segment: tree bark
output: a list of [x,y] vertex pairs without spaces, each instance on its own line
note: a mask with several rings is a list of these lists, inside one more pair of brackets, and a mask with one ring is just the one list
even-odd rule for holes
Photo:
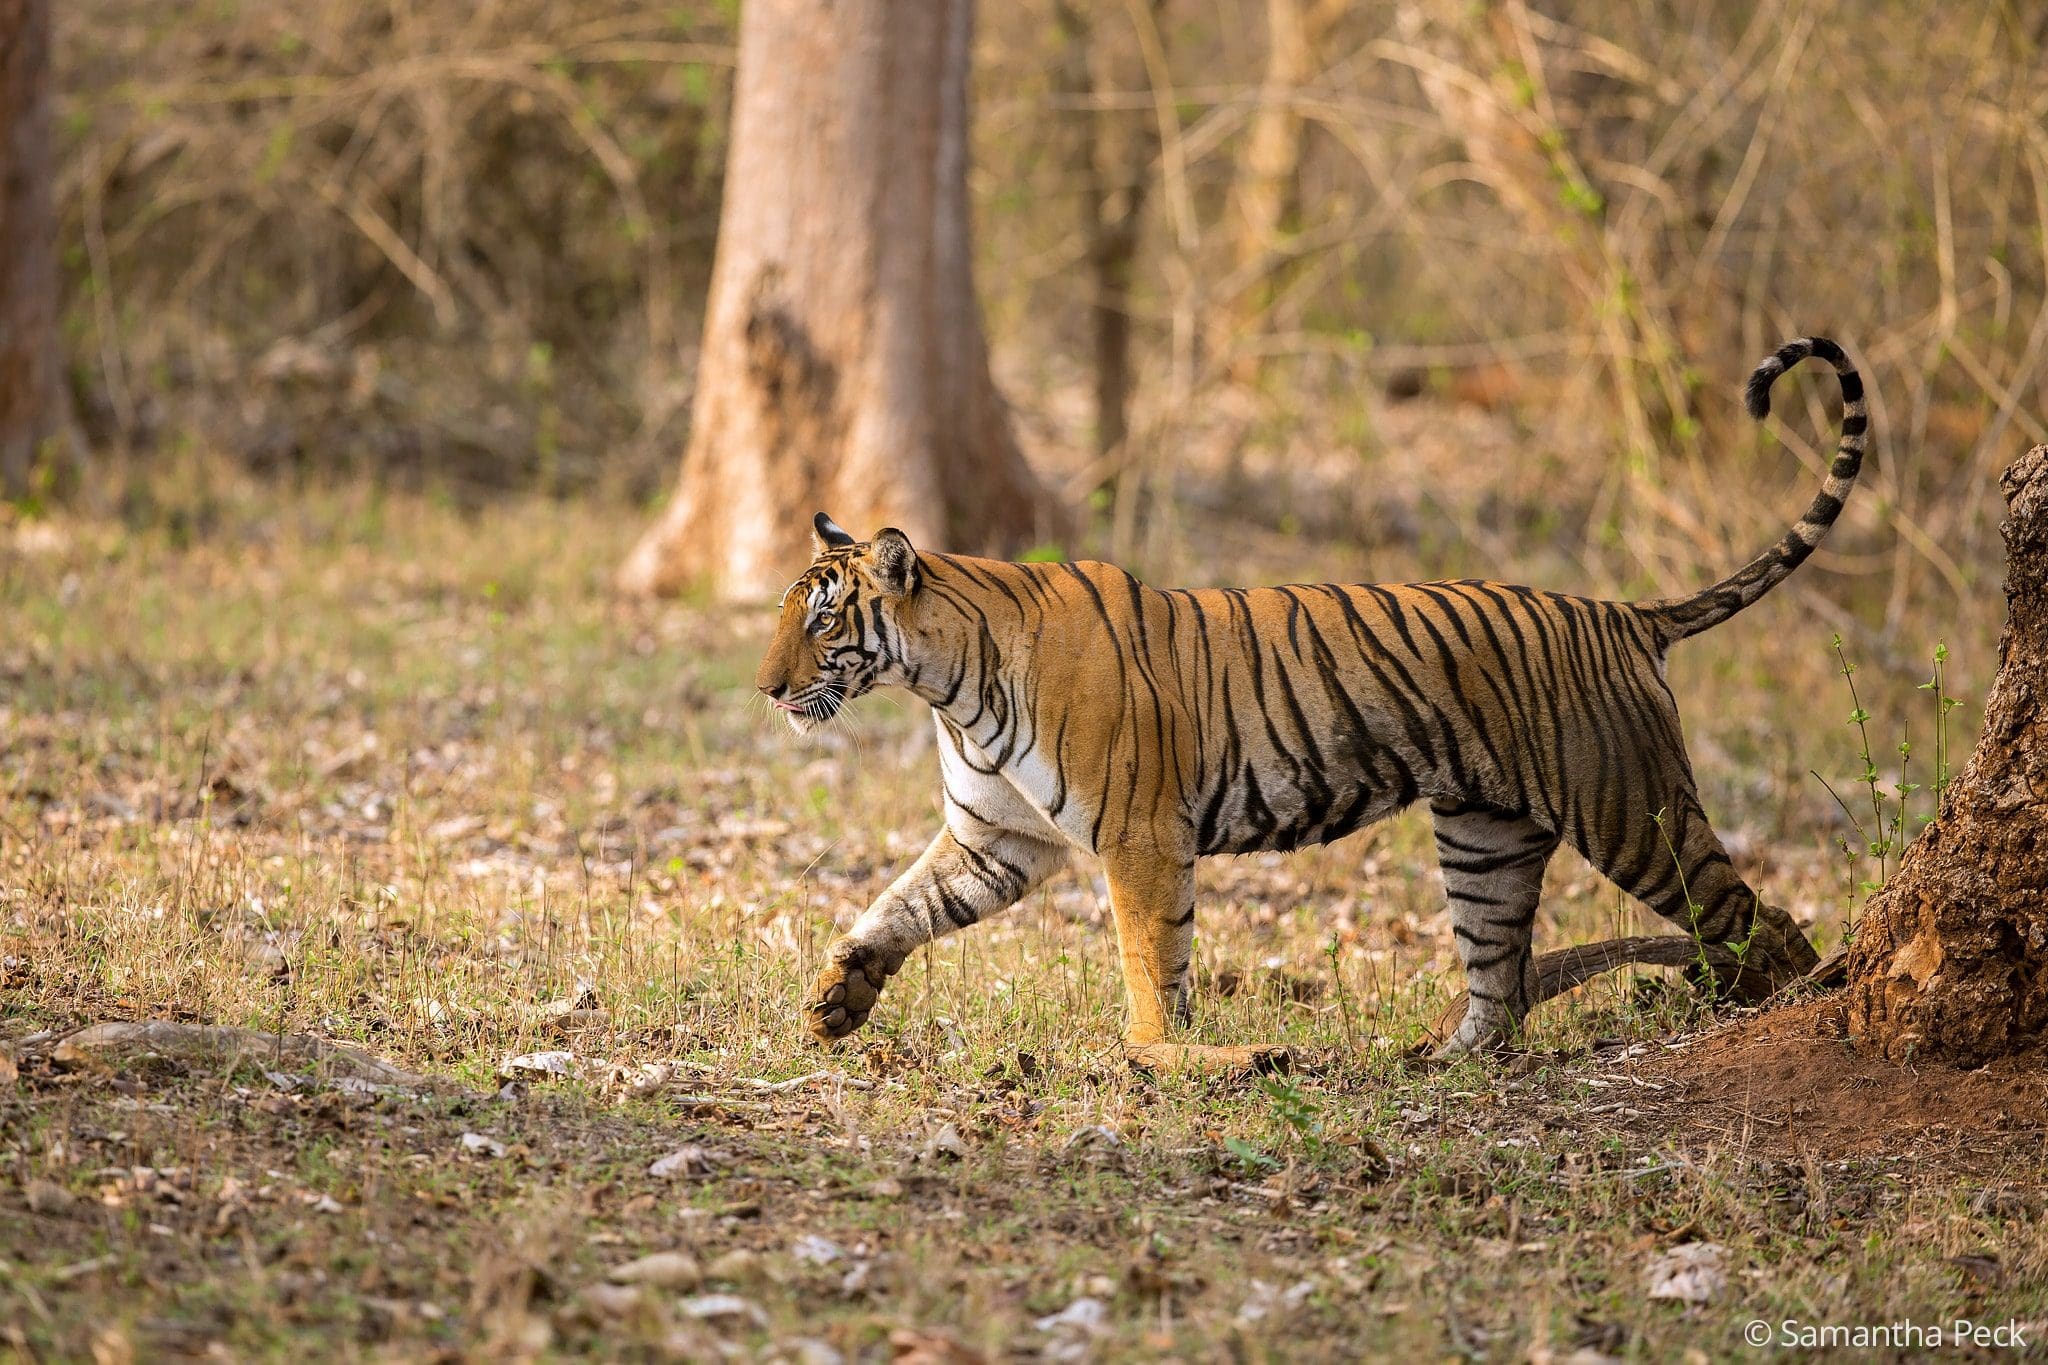
[[[1072,175],[1079,188],[1080,223],[1090,275],[1088,318],[1094,366],[1094,452],[1098,458],[1115,456],[1128,439],[1131,389],[1131,292],[1152,165],[1158,154],[1157,124],[1151,117],[1093,104],[1099,95],[1144,79],[1142,65],[1093,24],[1085,7],[1059,0],[1054,12],[1068,45],[1054,76],[1054,89],[1081,110],[1075,122]],[[1155,16],[1160,0],[1148,0]],[[1104,482],[1113,488],[1113,473]]]
[[689,442],[675,499],[621,567],[618,585],[632,593],[672,592],[696,583],[729,600],[773,596],[809,561],[810,514],[821,508],[861,535],[892,524],[930,548],[1007,554],[1056,532],[1055,508],[1021,457],[991,375],[972,275],[966,179],[972,0],[749,0],[742,10],[732,143]]
[[1307,124],[1293,104],[1298,94],[1320,75],[1323,49],[1347,6],[1340,0],[1266,0],[1268,51],[1258,104],[1253,111],[1234,188],[1233,281],[1239,285],[1231,320],[1238,331],[1261,329],[1272,292],[1272,272],[1300,213],[1300,170],[1306,147]]
[[47,0],[0,0],[0,485],[10,496],[28,492],[46,443],[59,429],[60,404],[56,266],[51,192],[50,17]]
[[2048,446],[2037,446],[2005,472],[2008,623],[2001,640],[1999,670],[1985,702],[1985,724],[1977,747],[1942,801],[1937,820],[1909,847],[1895,876],[1870,903],[1856,929],[1848,964],[1848,1023],[1857,1043],[1898,1061],[1936,1058],[1973,1066],[2048,1039],[2048,461]]

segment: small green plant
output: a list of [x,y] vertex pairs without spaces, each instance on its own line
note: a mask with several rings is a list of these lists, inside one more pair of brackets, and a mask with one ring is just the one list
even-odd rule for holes
[[1280,1169],[1281,1163],[1243,1138],[1231,1137],[1225,1139],[1223,1146],[1245,1172],[1252,1174],[1261,1174]]
[[1267,1076],[1260,1079],[1260,1089],[1267,1097],[1275,1115],[1288,1127],[1312,1159],[1321,1160],[1326,1153],[1323,1116],[1320,1107],[1287,1078],[1279,1076]]
[[1950,656],[1945,643],[1938,641],[1932,654],[1932,674],[1929,680],[1919,685],[1919,690],[1933,692],[1935,702],[1935,724],[1932,795],[1933,810],[1921,817],[1922,824],[1929,824],[1939,817],[1942,801],[1951,782],[1950,757],[1947,734],[1949,713],[1962,704],[1960,699],[1947,694],[1945,682],[1945,666]]
[[1707,956],[1704,940],[1699,929],[1699,922],[1705,908],[1692,898],[1683,865],[1667,825],[1667,811],[1661,808],[1652,817],[1671,856],[1679,878],[1681,893],[1685,899],[1689,923],[1689,932],[1695,945],[1703,978],[1711,979],[1712,965]]
[[1358,1034],[1341,965],[1341,939],[1333,934],[1323,950],[1328,959],[1334,981],[1348,1045],[1355,1054],[1358,1048]]
[[[1853,677],[1857,666],[1848,659],[1839,632],[1831,638],[1831,648],[1850,693],[1852,707],[1846,722],[1857,729],[1862,772],[1859,779],[1869,792],[1871,814],[1867,825],[1826,779],[1814,774],[1845,814],[1858,836],[1854,844],[1846,837],[1836,840],[1844,856],[1845,940],[1853,924],[1859,900],[1882,889],[1909,840],[1910,808],[1915,794],[1926,788],[1910,779],[1913,747],[1908,723],[1896,748],[1899,760],[1898,778],[1887,798],[1872,750],[1869,725],[1873,715],[1863,704]],[[1962,702],[1946,692],[1945,666],[1950,656],[1944,641],[1938,642],[1933,652],[1933,675],[1918,689],[1934,692],[1936,713],[1931,811],[1918,817],[1919,828],[1938,819],[1942,797],[1953,779],[1949,769],[1948,714]],[[1874,876],[1861,876],[1865,857],[1875,862]]]
[[[1700,983],[1711,984],[1717,980],[1714,965],[1707,952],[1706,942],[1698,927],[1705,909],[1691,895],[1683,864],[1666,823],[1667,811],[1659,810],[1652,817],[1672,859],[1686,903],[1689,923],[1689,932],[1696,950]],[[1738,969],[1745,961],[1754,933],[1754,916],[1751,932],[1739,940],[1731,940],[1719,945],[1734,955]]]
[[1852,706],[1847,723],[1856,727],[1860,744],[1859,757],[1863,765],[1860,780],[1868,790],[1872,811],[1872,827],[1867,831],[1858,823],[1859,832],[1864,834],[1868,853],[1877,863],[1876,886],[1881,886],[1886,877],[1887,860],[1894,847],[1892,832],[1896,827],[1896,820],[1889,822],[1879,780],[1879,772],[1872,754],[1869,731],[1870,712],[1863,706],[1854,678],[1857,666],[1847,659],[1841,635],[1837,633],[1832,636],[1831,646],[1850,693]]

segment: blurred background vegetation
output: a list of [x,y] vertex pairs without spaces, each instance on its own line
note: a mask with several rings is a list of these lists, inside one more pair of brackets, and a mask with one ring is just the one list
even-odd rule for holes
[[[999,378],[1032,459],[1090,519],[1082,541],[1154,572],[1192,569],[1172,530],[1207,511],[1253,528],[1461,546],[1445,563],[1638,590],[1677,589],[1763,543],[1804,500],[1827,446],[1823,388],[1776,431],[1797,458],[1770,457],[1733,400],[1743,374],[1785,335],[1828,331],[1851,345],[1874,388],[1875,444],[1863,492],[1820,563],[1860,584],[1886,633],[1996,582],[1997,469],[2048,429],[2039,377],[2048,354],[2048,12],[2032,6],[1561,0],[1543,6],[1256,0],[1018,0],[981,6],[972,179],[981,290]],[[57,171],[70,387],[88,444],[151,466],[193,451],[292,479],[367,473],[476,498],[511,489],[646,500],[666,487],[683,440],[717,222],[738,17],[733,0],[207,0],[188,6],[99,0],[56,6]]]

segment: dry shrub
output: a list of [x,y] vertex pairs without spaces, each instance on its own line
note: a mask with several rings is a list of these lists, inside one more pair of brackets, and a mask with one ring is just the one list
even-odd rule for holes
[[[1061,119],[1031,119],[1033,109],[1157,122],[1162,152],[1136,300],[1144,405],[1135,427],[1160,450],[1132,457],[1170,475],[1177,446],[1203,430],[1248,448],[1245,509],[1261,510],[1262,449],[1284,468],[1304,439],[1390,479],[1378,420],[1389,397],[1424,390],[1515,415],[1547,458],[1548,512],[1563,519],[1573,556],[1612,582],[1676,588],[1754,545],[1818,480],[1833,396],[1824,382],[1785,396],[1777,432],[1798,458],[1767,457],[1732,397],[1750,366],[1786,335],[1829,331],[1853,346],[1877,395],[1868,487],[1820,563],[1857,578],[1895,627],[1910,608],[1953,604],[1993,562],[1996,470],[2048,423],[2037,381],[2048,359],[2048,147],[2043,22],[2007,7],[1637,4],[1612,1],[1354,7],[1322,43],[1319,74],[1287,96],[1307,121],[1296,218],[1258,287],[1270,303],[1260,328],[1196,331],[1189,376],[1177,351],[1189,315],[1207,317],[1254,285],[1232,275],[1233,197],[1262,88],[1264,2],[1171,8],[1163,25],[1172,89],[1097,86],[1088,101],[1053,101],[1031,80],[1005,82],[985,98],[983,173],[999,201],[1037,204],[1038,217],[988,215],[993,254],[1030,265],[992,278],[997,332],[1051,326],[1057,350],[1079,353],[1090,286],[1059,195]],[[1249,353],[1259,358],[1256,411],[1207,400]],[[1035,40],[1031,19],[988,17],[1013,57]],[[1517,478],[1489,464],[1472,479]]]
[[482,4],[233,0],[168,8],[135,0],[58,7],[65,227],[82,413],[98,442],[142,447],[193,431],[261,466],[362,465],[573,489],[607,475],[646,481],[674,445],[695,318],[714,233],[732,50],[730,6],[509,0]]
[[[1457,471],[1511,507],[1487,517],[1453,507],[1447,528],[1494,559],[1566,559],[1612,587],[1675,589],[1754,546],[1817,479],[1833,394],[1803,379],[1779,403],[1788,460],[1743,425],[1732,396],[1749,366],[1785,334],[1830,331],[1854,347],[1876,394],[1868,486],[1818,562],[1898,628],[1954,606],[1995,563],[1995,472],[2025,441],[2048,439],[2039,375],[2048,363],[2048,74],[2042,21],[2010,8],[1761,3],[1355,6],[1318,31],[1308,79],[1275,88],[1260,50],[1272,0],[1089,8],[1027,0],[982,7],[974,181],[986,303],[1010,392],[1042,449],[1084,451],[1106,276],[1092,268],[1088,202],[1143,204],[1128,281],[1135,398],[1127,440],[1070,478],[1076,499],[1115,486],[1110,550],[1142,562],[1188,493],[1242,517],[1375,533],[1357,500]],[[219,0],[192,8],[97,0],[59,8],[65,207],[76,383],[89,430],[104,443],[144,446],[192,432],[259,465],[368,465],[572,491],[612,478],[639,490],[659,486],[679,445],[715,225],[735,17],[730,3]],[[1257,112],[1286,99],[1308,128],[1284,218],[1251,267],[1242,262],[1241,184]],[[1480,466],[1401,453],[1441,423],[1395,419],[1388,406],[1415,391],[1502,416]],[[1305,509],[1286,470],[1310,461],[1351,465],[1345,501]]]

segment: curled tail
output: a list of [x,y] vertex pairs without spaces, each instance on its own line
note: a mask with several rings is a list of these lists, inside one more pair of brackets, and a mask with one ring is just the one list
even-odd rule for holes
[[1857,478],[1865,448],[1868,421],[1861,378],[1839,345],[1823,336],[1790,340],[1755,369],[1746,384],[1745,399],[1749,414],[1760,420],[1770,413],[1769,388],[1782,373],[1812,355],[1832,365],[1839,378],[1844,408],[1837,451],[1823,486],[1799,521],[1776,543],[1734,573],[1691,596],[1640,603],[1638,608],[1651,618],[1667,644],[1713,628],[1753,603],[1793,572],[1809,556],[1835,522]]

